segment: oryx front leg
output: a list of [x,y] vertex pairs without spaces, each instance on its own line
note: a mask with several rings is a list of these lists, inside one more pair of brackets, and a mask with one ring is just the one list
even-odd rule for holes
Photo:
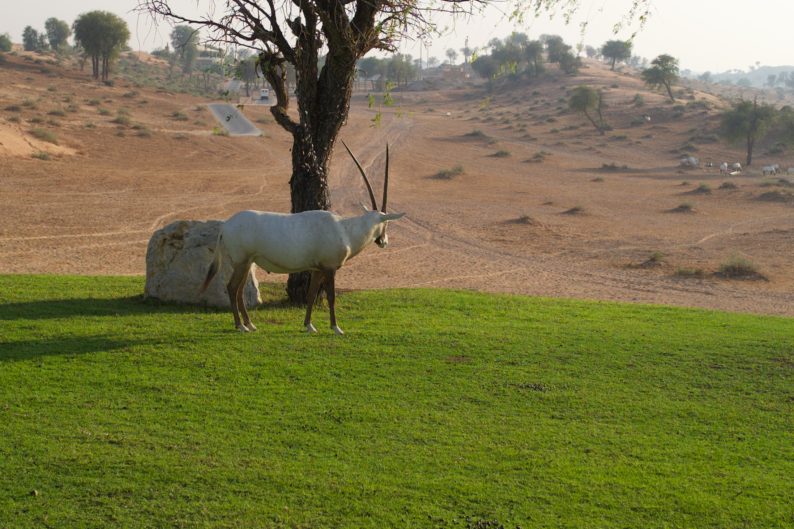
[[320,289],[325,278],[325,273],[321,271],[312,271],[311,274],[310,284],[307,299],[307,308],[304,325],[308,333],[316,333],[317,331],[311,322],[312,311]]
[[338,335],[343,335],[344,333],[338,326],[336,322],[335,309],[335,269],[326,273],[325,280],[325,284],[326,294],[328,301],[330,313],[330,324],[333,331]]
[[[244,263],[234,266],[232,275],[227,285],[227,292],[229,296],[231,308],[233,315],[236,329],[242,332],[247,332],[250,330],[240,320],[238,300],[241,301],[240,297],[238,297],[238,293],[251,268],[249,263]],[[243,301],[243,310],[245,310],[244,305]]]

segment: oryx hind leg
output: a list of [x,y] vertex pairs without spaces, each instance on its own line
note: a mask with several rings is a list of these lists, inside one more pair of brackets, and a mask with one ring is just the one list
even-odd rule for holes
[[325,273],[321,271],[312,271],[311,276],[307,299],[307,309],[304,324],[307,332],[312,333],[318,332],[311,322],[312,311],[314,306],[321,286],[325,278]]
[[234,265],[232,275],[227,285],[227,292],[229,296],[231,308],[233,315],[236,329],[242,332],[248,332],[249,329],[241,322],[238,303],[238,289],[245,278],[250,268],[250,264],[246,263]]
[[257,329],[255,325],[251,321],[245,303],[244,295],[245,287],[249,279],[251,264],[249,264],[246,268],[245,274],[239,284],[236,294],[238,307],[242,315],[243,325],[250,331],[256,331]]

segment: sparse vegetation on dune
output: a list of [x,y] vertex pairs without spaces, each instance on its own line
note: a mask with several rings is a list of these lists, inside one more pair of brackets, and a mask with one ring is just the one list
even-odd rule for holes
[[512,224],[527,225],[536,225],[541,224],[537,220],[529,215],[524,214],[514,219],[507,221]]
[[432,178],[436,179],[445,180],[449,180],[464,173],[464,169],[461,165],[457,165],[449,169],[441,170],[434,174]]
[[526,163],[543,163],[546,159],[551,153],[544,151],[538,151],[530,158],[523,161]]
[[730,279],[746,279],[767,280],[767,278],[760,272],[755,264],[750,260],[744,257],[738,255],[734,255],[721,264],[716,275]]
[[687,194],[695,194],[700,195],[707,194],[711,194],[712,190],[710,186],[709,185],[705,183],[700,183],[696,188],[692,190],[687,192]]
[[585,208],[582,206],[577,205],[569,209],[562,212],[563,215],[569,215],[573,216],[580,215],[584,215],[585,213]]
[[704,279],[707,275],[703,269],[699,268],[694,268],[682,267],[676,269],[675,274],[676,277],[687,279]]
[[794,194],[788,191],[784,190],[777,190],[761,193],[757,198],[759,201],[787,203],[794,202]]
[[601,171],[610,172],[624,172],[632,170],[626,165],[619,165],[613,162],[611,163],[604,163],[600,168]]
[[694,213],[695,209],[694,204],[687,202],[680,204],[674,208],[667,211],[674,213]]
[[469,138],[477,139],[486,140],[490,139],[490,136],[483,132],[483,131],[479,129],[475,129],[465,134],[462,136]]
[[35,128],[30,131],[31,135],[37,139],[50,143],[57,145],[59,143],[57,135],[53,132],[49,130],[41,128]]
[[497,151],[490,155],[492,157],[499,158],[503,158],[510,157],[511,155],[510,151],[504,150],[505,149],[501,149]]

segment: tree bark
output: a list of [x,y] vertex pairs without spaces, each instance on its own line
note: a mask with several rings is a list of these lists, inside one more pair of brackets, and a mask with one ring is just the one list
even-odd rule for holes
[[751,134],[748,134],[747,141],[746,167],[749,167],[751,165],[752,161],[754,146],[754,139]]
[[[270,109],[278,123],[293,135],[292,161],[293,172],[290,181],[291,213],[314,210],[328,210],[331,205],[327,179],[329,159],[338,133],[348,114],[357,57],[351,47],[332,48],[327,55],[325,65],[317,75],[317,55],[319,48],[315,42],[304,42],[302,55],[296,62],[298,114],[300,119],[297,123],[286,113],[289,99],[286,80],[286,68],[283,60],[274,55],[262,54],[261,59],[265,76],[273,88],[277,104]],[[306,304],[310,277],[309,271],[289,275],[286,289],[289,300],[294,303]],[[298,39],[317,39],[303,32]],[[310,16],[307,22],[311,25],[312,20]]]
[[[317,155],[311,137],[301,125],[293,134],[292,160],[293,172],[290,180],[291,212],[295,213],[314,210],[326,210],[330,208],[330,197],[327,182],[327,159],[321,160]],[[286,289],[289,300],[294,303],[306,304],[311,274],[306,271],[289,275]]]
[[672,102],[675,102],[675,99],[671,89],[671,85],[669,83],[665,82],[664,85],[670,98]]
[[605,133],[603,129],[599,126],[589,114],[586,109],[585,111],[584,109],[584,113],[587,118],[596,129],[602,135]]

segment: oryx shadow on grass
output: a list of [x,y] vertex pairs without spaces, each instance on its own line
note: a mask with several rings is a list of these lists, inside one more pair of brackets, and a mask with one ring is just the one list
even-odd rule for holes
[[158,341],[146,339],[124,339],[104,334],[102,335],[75,335],[54,336],[14,341],[5,341],[0,337],[0,363],[14,361],[21,361],[50,356],[74,356],[95,353],[108,353],[128,351],[132,348],[142,346],[155,345]]
[[[230,309],[226,308],[164,302],[153,299],[144,299],[141,295],[115,298],[77,298],[8,303],[0,303],[0,321],[55,319],[75,317],[121,317],[154,314],[179,314],[226,313]],[[265,301],[254,308],[258,310],[273,308],[286,308],[292,305],[284,298]]]

